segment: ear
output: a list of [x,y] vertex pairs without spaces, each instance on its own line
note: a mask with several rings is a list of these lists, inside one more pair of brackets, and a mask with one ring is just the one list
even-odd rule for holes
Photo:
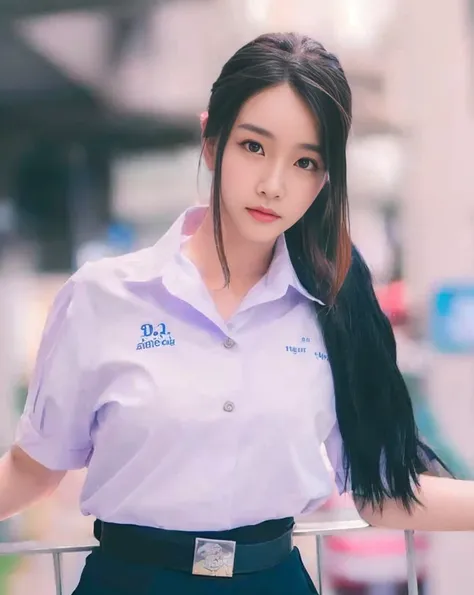
[[201,134],[202,136],[203,154],[206,165],[210,171],[214,171],[215,155],[215,144],[213,140],[204,136],[205,131],[207,126],[208,118],[208,112],[206,111],[201,114],[200,118]]
[[317,194],[318,197],[325,187],[329,185],[329,173],[327,172],[325,172],[324,176],[321,181],[320,184],[319,190]]
[[203,137],[207,125],[208,119],[208,112],[206,111],[200,114],[200,121],[201,133]]

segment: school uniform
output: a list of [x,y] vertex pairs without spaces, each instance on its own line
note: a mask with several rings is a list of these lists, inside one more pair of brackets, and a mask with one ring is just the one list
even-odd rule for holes
[[318,296],[309,294],[300,282],[291,263],[284,237],[278,239],[271,266],[227,323],[220,316],[195,266],[182,254],[181,247],[203,218],[206,207],[188,209],[154,246],[134,253],[84,265],[61,289],[48,317],[16,442],[33,458],[52,470],[88,468],[81,499],[81,512],[97,519],[95,530],[102,547],[89,556],[76,595],[151,595],[155,593],[262,593],[302,595],[315,592],[296,550],[291,547],[292,518],[316,510],[332,493],[333,480],[320,453],[324,443],[341,492],[344,488],[343,449],[336,416],[333,375],[314,305],[325,306]]

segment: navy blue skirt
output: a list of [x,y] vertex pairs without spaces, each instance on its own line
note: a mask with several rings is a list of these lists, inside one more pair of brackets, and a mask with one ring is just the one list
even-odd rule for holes
[[304,566],[298,549],[294,548],[287,558],[275,567],[254,573],[235,575],[231,578],[221,578],[198,576],[188,573],[159,568],[155,565],[149,564],[125,563],[107,555],[98,549],[89,555],[78,586],[73,595],[185,595],[305,595],[318,594]]

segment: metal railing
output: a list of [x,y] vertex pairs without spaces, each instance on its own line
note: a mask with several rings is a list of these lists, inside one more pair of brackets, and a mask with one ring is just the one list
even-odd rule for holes
[[[361,530],[374,530],[366,522],[359,518],[346,519],[332,518],[329,517],[326,521],[307,522],[303,521],[296,524],[294,535],[295,537],[310,536],[315,536],[316,540],[317,574],[317,586],[319,595],[323,595],[324,586],[322,574],[323,562],[323,541],[326,536]],[[419,595],[415,555],[414,531],[405,531],[405,546],[407,566],[407,579],[408,595]]]
[[[346,519],[341,519],[336,516],[322,521],[301,521],[296,523],[294,537],[316,536],[317,576],[317,586],[319,594],[323,595],[324,587],[322,575],[323,561],[323,541],[326,536],[354,531],[371,530],[370,526],[364,521],[358,518]],[[63,570],[62,563],[64,554],[91,552],[98,547],[97,542],[91,544],[64,546],[50,546],[39,544],[37,545],[14,543],[0,545],[0,556],[13,555],[36,555],[43,554],[52,556],[55,582],[56,595],[65,595],[63,580]],[[418,595],[417,576],[415,558],[414,535],[412,531],[405,531],[405,538],[407,569],[408,595]]]

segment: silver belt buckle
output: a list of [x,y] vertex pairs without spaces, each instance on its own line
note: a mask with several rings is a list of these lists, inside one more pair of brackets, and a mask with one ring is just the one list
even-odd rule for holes
[[196,538],[192,572],[195,575],[219,577],[232,577],[234,568],[236,542],[232,541],[206,539],[202,538]]

